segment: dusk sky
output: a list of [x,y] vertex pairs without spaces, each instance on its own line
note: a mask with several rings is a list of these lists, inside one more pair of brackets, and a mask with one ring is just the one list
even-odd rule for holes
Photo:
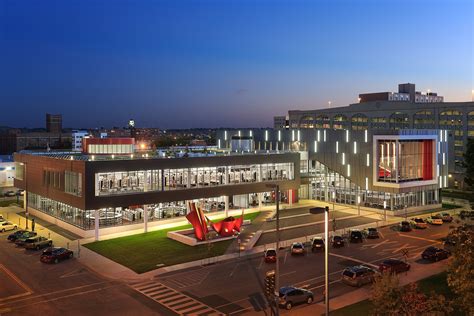
[[45,113],[62,113],[64,127],[96,127],[125,126],[129,118],[134,118],[138,127],[182,128],[195,127],[271,127],[273,115],[283,115],[290,109],[313,109],[327,107],[329,100],[334,107],[356,102],[359,92],[396,91],[398,83],[413,82],[421,92],[430,89],[444,96],[446,101],[470,101],[474,82],[474,0],[421,1],[372,0],[252,1],[247,0],[185,1],[132,1],[111,0],[107,1],[71,0],[46,1],[0,0],[0,125],[20,127],[44,127]]

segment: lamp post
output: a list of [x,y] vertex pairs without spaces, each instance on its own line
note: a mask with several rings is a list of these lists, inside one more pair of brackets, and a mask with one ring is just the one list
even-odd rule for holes
[[275,291],[274,295],[275,311],[276,315],[279,315],[278,301],[279,297],[279,259],[280,237],[280,216],[279,211],[280,195],[279,184],[267,184],[266,187],[274,189],[275,193],[276,209],[276,250],[275,248],[276,254],[275,279]]
[[328,243],[329,237],[328,229],[329,213],[329,207],[327,206],[325,207],[318,207],[312,208],[309,210],[311,214],[321,214],[321,212],[324,212],[325,216],[324,228],[325,250],[325,293],[324,297],[325,301],[325,315],[329,316],[329,269],[328,261],[329,251],[329,241]]
[[25,229],[28,230],[28,214],[29,216],[28,207],[28,188],[27,169],[27,165],[25,161],[24,164],[24,171],[25,189],[25,196],[24,200],[25,212],[25,218],[26,222]]

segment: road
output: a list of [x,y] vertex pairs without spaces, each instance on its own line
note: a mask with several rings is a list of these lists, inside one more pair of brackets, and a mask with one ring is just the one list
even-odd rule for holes
[[39,261],[40,251],[29,251],[17,247],[5,239],[10,232],[0,233],[0,315],[121,315],[170,315],[169,311],[161,306],[151,301],[122,282],[108,280],[89,270],[75,259],[67,260],[58,264],[44,264]]
[[[263,281],[265,272],[274,268],[274,264],[265,264],[261,255],[256,255],[238,260],[205,267],[200,267],[160,276],[156,281],[185,294],[220,312],[230,315],[240,315],[249,312],[264,312],[266,308],[266,301],[263,296]],[[420,259],[421,252],[430,245],[441,245],[441,239],[447,235],[451,225],[445,224],[441,226],[431,226],[425,230],[417,230],[407,233],[399,233],[393,226],[380,229],[381,239],[366,240],[360,244],[347,244],[345,248],[336,249],[330,248],[330,297],[335,297],[355,289],[340,282],[340,274],[345,267],[353,265],[364,264],[375,267],[386,258],[398,258],[403,259],[402,249],[408,249],[408,261],[414,265],[425,265],[429,268],[430,263],[424,262]],[[322,293],[324,285],[324,253],[313,253],[309,251],[303,256],[295,257],[290,255],[288,249],[283,249],[280,254],[281,269],[280,280],[281,285],[295,285],[312,290],[315,294],[315,301],[322,300]],[[304,308],[304,306],[298,306],[294,309]]]

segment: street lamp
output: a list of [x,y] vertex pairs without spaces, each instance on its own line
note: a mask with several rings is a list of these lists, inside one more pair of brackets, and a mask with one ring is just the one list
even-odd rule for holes
[[276,315],[279,315],[278,301],[279,297],[279,259],[280,237],[280,216],[279,211],[280,195],[279,184],[268,184],[265,186],[272,189],[275,191],[276,209],[276,250],[275,248],[276,254],[275,279],[275,287],[276,293],[274,293],[274,301],[275,305]]
[[312,208],[309,210],[311,214],[321,214],[321,212],[324,212],[325,216],[324,228],[325,250],[325,293],[324,297],[325,301],[325,315],[329,316],[329,274],[328,267],[329,269],[328,262],[329,248],[328,225],[329,211],[329,207],[327,206],[325,207],[318,207]]

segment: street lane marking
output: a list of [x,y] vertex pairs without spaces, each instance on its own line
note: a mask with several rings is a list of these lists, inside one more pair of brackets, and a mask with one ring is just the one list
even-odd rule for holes
[[291,271],[291,272],[280,274],[280,277],[287,275],[289,275],[297,272],[295,271]]
[[283,264],[285,264],[287,259],[288,252],[285,252],[285,254]]
[[435,243],[442,243],[439,241],[435,240],[421,237],[413,236],[411,235],[398,233],[399,236],[404,237],[416,239],[421,240],[427,241]]
[[230,277],[232,277],[235,272],[237,268],[240,264],[241,263],[237,263],[232,270],[229,276]]
[[67,273],[60,276],[60,278],[65,278],[80,275],[89,272],[87,269],[81,268],[80,268]]
[[377,266],[371,263],[367,262],[351,257],[341,255],[332,253],[329,253],[329,255],[342,258],[348,260],[349,260],[360,263],[362,264],[371,266],[377,268]]
[[379,235],[381,239],[385,239],[384,234],[380,231],[379,230]]
[[264,261],[264,259],[262,258],[259,265],[257,269],[261,269]]

